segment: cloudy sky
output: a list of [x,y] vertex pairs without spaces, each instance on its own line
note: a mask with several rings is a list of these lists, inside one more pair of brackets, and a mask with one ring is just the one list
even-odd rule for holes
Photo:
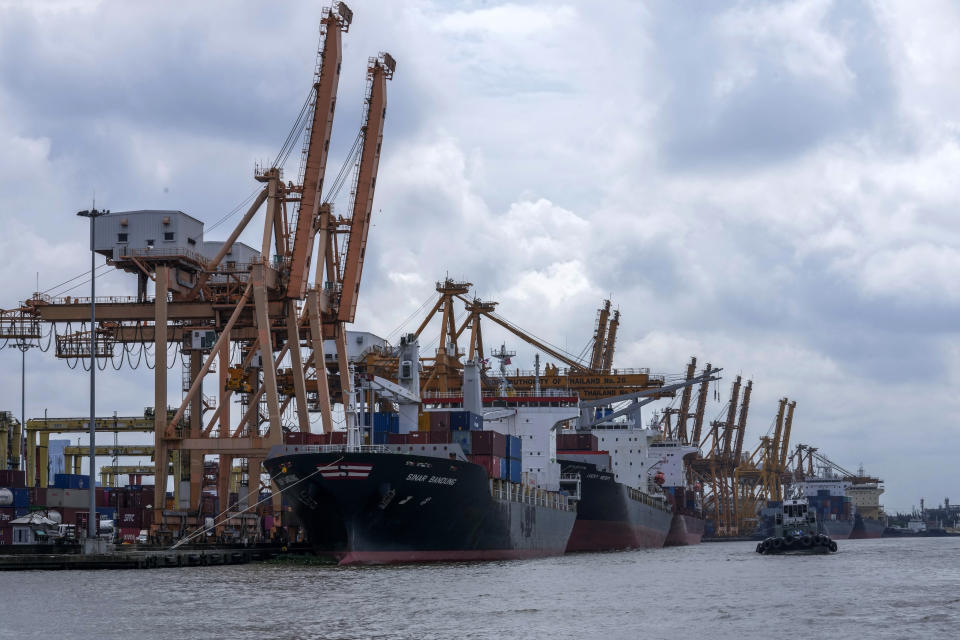
[[[954,325],[960,305],[957,179],[960,162],[960,7],[949,1],[623,2],[585,3],[355,2],[355,22],[344,38],[344,59],[330,167],[339,167],[360,123],[366,57],[385,50],[396,57],[357,327],[395,337],[407,317],[432,295],[434,281],[448,275],[475,283],[477,294],[500,302],[500,315],[576,354],[589,341],[598,304],[608,295],[624,315],[615,365],[677,374],[691,355],[725,368],[721,398],[738,372],[755,380],[748,444],[768,430],[782,395],[798,401],[793,441],[814,445],[838,462],[884,477],[888,511],[955,494],[960,342]],[[0,2],[0,283],[0,307],[13,307],[37,287],[45,291],[87,269],[87,223],[73,214],[91,203],[112,209],[177,208],[208,222],[207,240],[226,237],[230,223],[208,229],[254,190],[253,167],[274,159],[310,87],[321,3],[246,3]],[[28,415],[84,415],[87,378],[36,349],[27,356]],[[148,370],[103,373],[98,413],[136,413],[152,402]],[[0,350],[0,408],[19,412],[19,351]],[[101,292],[130,293],[135,284],[119,272],[97,279]],[[522,368],[532,368],[533,350],[507,338]],[[171,401],[178,401],[179,369],[171,371]],[[722,402],[710,402],[709,418],[722,412]],[[285,167],[295,177],[298,157]]]

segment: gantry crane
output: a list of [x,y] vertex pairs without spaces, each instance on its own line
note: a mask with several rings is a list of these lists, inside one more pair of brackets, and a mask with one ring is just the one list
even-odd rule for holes
[[[564,370],[548,363],[542,371],[506,371],[501,381],[512,393],[521,395],[534,393],[535,389],[563,389],[577,394],[582,400],[593,400],[623,393],[662,387],[664,377],[651,375],[648,369],[612,369],[614,346],[620,315],[617,310],[609,320],[610,301],[606,301],[598,316],[598,323],[592,343],[592,359],[596,356],[596,367],[537,338],[496,313],[497,302],[467,296],[473,283],[447,278],[436,283],[437,299],[410,337],[417,340],[436,317],[440,316],[439,342],[434,355],[421,356],[422,365],[420,387],[425,400],[450,398],[461,392],[463,371],[462,358],[484,363],[490,354],[484,351],[482,321],[492,322],[566,366]],[[391,354],[373,352],[365,355],[362,365],[366,371],[387,378],[396,378],[397,359]],[[489,365],[483,364],[483,375],[489,392],[494,393],[497,385],[484,375]],[[465,350],[461,350],[461,341],[468,328],[469,341]],[[462,305],[463,312],[458,314],[458,305]]]
[[[344,325],[354,320],[378,170],[386,108],[386,83],[395,73],[395,61],[387,52],[368,59],[363,121],[347,161],[325,198],[324,181],[342,59],[342,35],[348,31],[354,13],[341,1],[322,13],[321,38],[311,93],[274,166],[255,170],[255,179],[262,184],[245,214],[224,242],[207,251],[202,245],[202,224],[180,212],[142,211],[115,213],[98,218],[98,227],[115,234],[106,247],[102,238],[95,248],[115,267],[137,275],[137,297],[97,302],[97,326],[88,327],[89,299],[52,298],[38,292],[17,309],[0,313],[0,337],[40,339],[40,324],[56,334],[57,356],[75,362],[93,353],[98,359],[114,358],[116,348],[132,365],[131,350],[153,358],[155,410],[149,418],[154,435],[155,472],[154,526],[182,526],[163,518],[169,463],[174,457],[175,499],[197,507],[203,485],[204,455],[219,455],[218,493],[225,496],[234,459],[246,460],[251,477],[259,478],[260,463],[271,446],[282,443],[282,417],[289,406],[294,413],[293,429],[310,430],[309,411],[320,411],[324,431],[333,429],[332,402],[344,403],[348,420],[352,418],[353,374],[347,361]],[[168,411],[167,369],[170,346],[188,363],[182,403]],[[284,182],[281,166],[307,123],[298,182]],[[239,243],[237,239],[266,204],[260,252]],[[138,246],[126,237],[146,217],[164,233],[159,245],[151,238]],[[336,217],[332,201],[348,176],[353,164],[350,217]],[[328,380],[324,340],[336,341],[335,381]],[[219,398],[207,400],[203,393],[204,379],[216,370]],[[247,489],[254,505],[260,482],[251,479]],[[242,409],[238,422],[230,415],[237,395]],[[180,480],[189,478],[189,497],[182,497]],[[281,393],[277,372],[282,364],[286,382]],[[201,225],[193,234],[177,234],[179,228]],[[147,295],[152,281],[154,296]]]

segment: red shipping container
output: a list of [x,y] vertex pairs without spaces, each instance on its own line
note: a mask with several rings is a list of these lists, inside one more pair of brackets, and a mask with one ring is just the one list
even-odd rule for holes
[[0,526],[9,526],[10,521],[16,518],[15,512],[15,508],[11,506],[12,507],[0,507]]
[[316,445],[327,444],[328,440],[325,436],[326,434],[319,433],[299,432],[289,432],[284,435],[285,444],[290,445]]
[[471,434],[471,450],[474,455],[491,455],[501,458],[506,457],[506,435],[493,431],[473,431]]
[[11,544],[12,542],[12,525],[0,524],[0,545]]
[[120,528],[141,528],[141,509],[119,509],[117,516],[117,522]]
[[25,473],[21,470],[0,470],[0,487],[13,488],[25,488]]
[[450,416],[449,412],[441,411],[432,411],[426,413],[429,415],[430,425],[430,431],[449,431],[450,427]]
[[585,433],[576,433],[572,434],[558,434],[556,438],[557,446],[557,451],[596,451],[598,447],[598,440],[593,434]]
[[486,455],[479,455],[475,454],[467,457],[469,461],[482,467],[486,470],[488,477],[493,478],[501,478],[501,458],[496,456]]
[[131,544],[136,543],[140,530],[135,528],[120,528],[120,535],[122,543],[127,543]]
[[387,444],[408,444],[408,438],[407,434],[396,434],[389,433],[387,436]]
[[347,441],[347,433],[344,431],[335,431],[327,434],[328,439],[328,443],[332,445],[346,445]]
[[36,487],[30,489],[30,506],[47,506],[47,489],[45,488]]

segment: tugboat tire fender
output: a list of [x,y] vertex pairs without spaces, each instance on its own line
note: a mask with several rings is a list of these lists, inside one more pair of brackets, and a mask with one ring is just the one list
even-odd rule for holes
[[829,543],[829,547],[830,551],[835,552],[836,552],[838,548],[836,542],[835,542],[831,540]]
[[800,538],[800,544],[805,547],[809,547],[811,546],[813,542],[812,538],[808,535],[806,535]]

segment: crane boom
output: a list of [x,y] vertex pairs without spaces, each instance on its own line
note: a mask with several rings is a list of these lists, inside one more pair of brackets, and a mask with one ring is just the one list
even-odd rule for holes
[[590,369],[599,371],[602,367],[607,326],[610,313],[611,302],[609,299],[604,301],[604,305],[599,311],[590,363]]
[[610,320],[605,347],[602,365],[602,373],[609,373],[612,367],[613,358],[615,347],[616,339],[620,316],[620,311],[615,309],[612,319]]
[[338,313],[338,321],[352,324],[355,315],[378,170],[386,109],[386,81],[392,78],[396,64],[390,53],[381,53],[378,58],[370,58],[367,75],[369,91],[367,97],[367,107],[363,129],[364,138],[360,159],[348,242],[342,280],[342,290]]
[[343,2],[337,2],[334,8],[326,11],[321,24],[324,35],[320,69],[315,80],[313,114],[307,147],[301,197],[294,236],[287,293],[287,297],[301,299],[305,297],[314,245],[319,208],[328,153],[342,59],[342,33],[347,31],[352,20],[352,12]]
[[787,407],[787,414],[785,419],[782,437],[782,441],[780,447],[780,456],[778,468],[780,472],[784,471],[786,467],[787,452],[788,450],[792,425],[794,410],[796,406],[796,401],[791,401]]
[[735,422],[737,405],[738,405],[741,382],[741,376],[738,375],[733,383],[723,437],[723,444],[721,448],[721,455],[726,458],[731,454],[732,439],[733,433],[736,428]]
[[733,453],[733,464],[739,464],[742,454],[746,426],[749,409],[750,397],[752,389],[752,380],[748,380],[746,387],[743,392],[743,397],[741,403],[735,443]]

